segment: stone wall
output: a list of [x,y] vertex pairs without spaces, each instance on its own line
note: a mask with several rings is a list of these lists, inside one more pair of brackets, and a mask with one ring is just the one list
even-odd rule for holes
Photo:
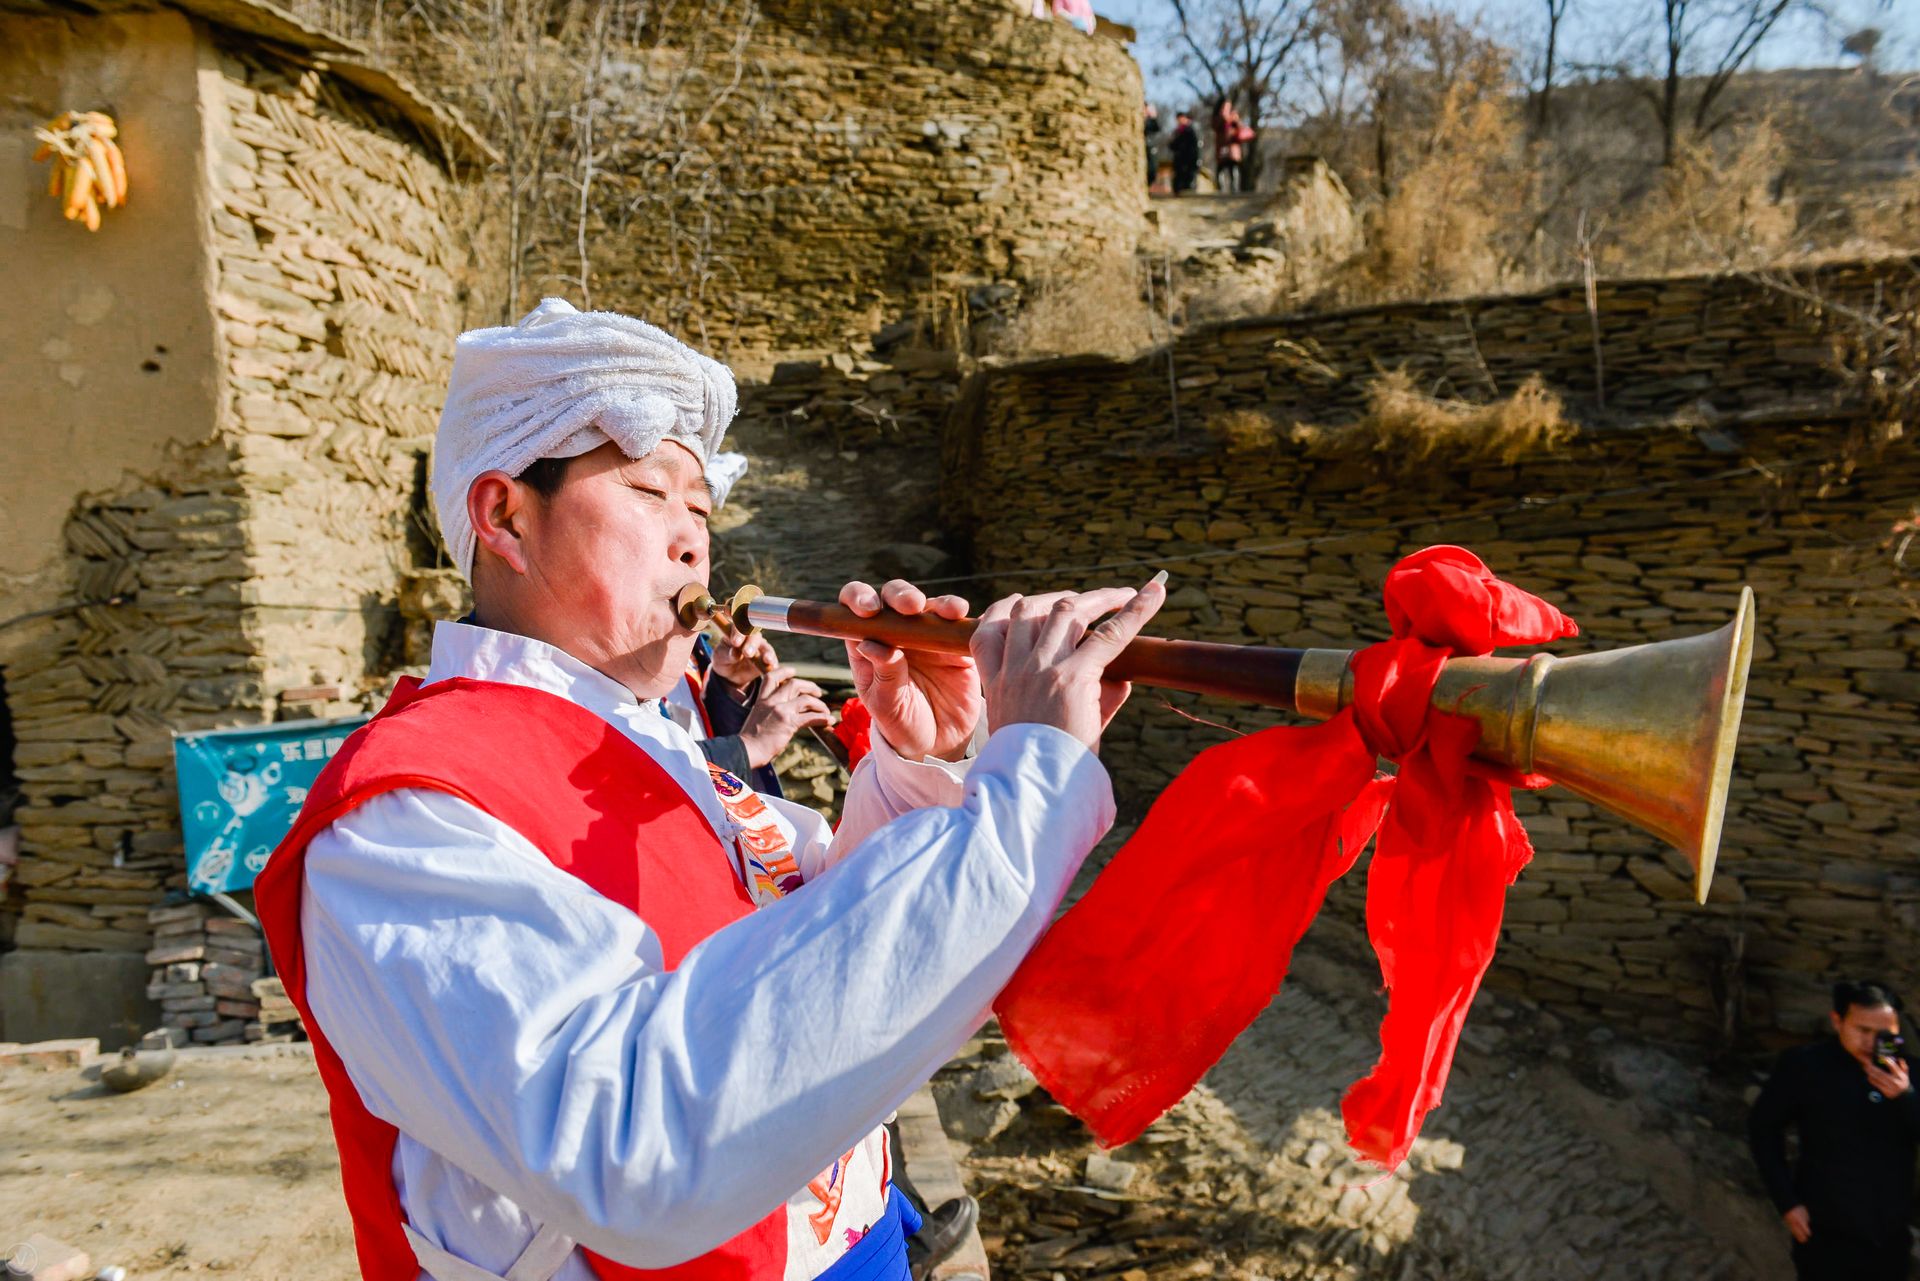
[[[1743,582],[1757,591],[1761,628],[1712,902],[1693,907],[1680,858],[1625,824],[1554,791],[1520,799],[1539,854],[1512,894],[1494,985],[1666,1037],[1722,1044],[1744,1030],[1766,1042],[1813,1031],[1835,976],[1882,970],[1912,988],[1920,842],[1920,594],[1911,568],[1896,564],[1890,531],[1912,512],[1920,471],[1910,438],[1844,467],[1852,431],[1822,325],[1777,291],[1730,279],[1605,285],[1598,299],[1608,411],[1593,404],[1593,345],[1579,291],[1239,324],[1185,337],[1174,350],[1182,427],[1175,433],[1163,353],[1129,366],[1072,360],[985,372],[947,436],[949,505],[969,534],[982,594],[1143,578],[1158,566],[1174,575],[1161,634],[1293,646],[1344,646],[1384,635],[1378,587],[1396,557],[1431,542],[1465,543],[1504,576],[1566,607],[1585,631],[1575,648],[1617,646],[1710,630],[1728,619]],[[1429,463],[1403,470],[1376,456],[1308,457],[1281,432],[1246,432],[1246,416],[1336,424],[1357,414],[1367,373],[1401,365],[1423,386],[1482,399],[1537,371],[1574,401],[1585,427],[1570,443],[1509,465]],[[1140,809],[1180,766],[1226,731],[1174,715],[1155,691],[1141,690],[1109,734],[1107,754],[1125,799]],[[1911,279],[1909,264],[1835,268],[1806,283],[1829,296],[1858,298]],[[1272,713],[1200,702],[1194,714],[1243,730],[1275,722]],[[1332,910],[1357,914],[1360,877],[1350,877]]]
[[[308,61],[217,29],[200,28],[169,92],[197,104],[197,135],[167,157],[166,182],[199,194],[199,220],[177,242],[149,247],[153,259],[196,258],[205,270],[162,300],[162,310],[203,318],[213,351],[182,375],[213,393],[164,460],[115,486],[67,498],[62,568],[71,602],[13,645],[3,670],[22,784],[19,949],[145,950],[148,906],[185,878],[169,738],[173,732],[356,710],[385,684],[402,639],[395,599],[404,570],[432,555],[421,470],[458,324],[449,263],[459,259],[439,210],[449,184],[437,150],[387,102],[352,89]],[[187,413],[156,376],[154,413]],[[82,262],[94,247],[82,231],[66,251]],[[107,222],[142,214],[137,196]],[[137,120],[145,101],[128,97],[119,108]],[[174,358],[163,340],[151,361],[166,367]],[[10,440],[33,427],[7,415]]]
[[262,659],[248,639],[241,609],[248,575],[243,524],[247,504],[223,441],[184,452],[164,475],[133,491],[83,502],[66,524],[77,596],[95,602],[59,617],[6,667],[7,694],[18,737],[16,760],[22,784],[20,881],[25,902],[15,942],[23,949],[145,950],[147,909],[169,881],[183,881],[184,868],[171,762],[171,733],[263,717]]
[[[1295,421],[1338,423],[1354,417],[1364,404],[1368,375],[1403,367],[1422,391],[1476,400],[1512,392],[1528,374],[1538,374],[1596,424],[1633,424],[1668,416],[1686,425],[1713,425],[1749,413],[1777,417],[1790,402],[1817,414],[1829,412],[1837,385],[1826,372],[1832,357],[1832,334],[1799,297],[1809,291],[1843,304],[1870,305],[1884,288],[1914,288],[1916,259],[1829,266],[1776,289],[1732,275],[1601,282],[1591,317],[1579,285],[1560,286],[1540,293],[1238,320],[1185,333],[1171,353],[1178,396],[1169,400],[1166,353],[1098,379],[1102,407],[1128,411],[1111,425],[1119,438],[1166,442],[1174,437],[1176,406],[1185,430],[1205,430],[1208,416],[1243,408],[1269,415],[1281,428]],[[1827,327],[1845,325],[1838,308],[1830,308]]]
[[[863,8],[824,7],[807,0],[765,0],[748,50],[746,81],[715,121],[707,145],[732,157],[722,189],[704,194],[686,218],[711,219],[711,276],[690,340],[748,361],[753,353],[865,351],[876,332],[909,316],[932,327],[967,309],[966,294],[997,285],[1014,289],[1135,249],[1145,207],[1139,71],[1121,44],[1028,16],[1025,0],[914,1]],[[685,230],[666,217],[638,217],[596,257],[597,295],[639,315],[661,315],[689,284],[668,266],[686,261]],[[716,57],[703,73],[724,84],[732,66]]]
[[[752,466],[714,519],[714,581],[730,590],[750,581],[772,594],[831,600],[847,580],[861,576],[877,583],[899,575],[922,581],[959,572],[939,516],[939,429],[952,409],[965,362],[951,353],[904,351],[876,360],[839,355],[824,360],[783,362],[764,383],[742,385],[740,410],[729,436],[728,446],[747,452]],[[845,661],[840,644],[792,637],[775,639],[782,657]]]
[[[208,111],[218,309],[226,350],[225,390],[241,481],[249,495],[247,536],[252,648],[264,658],[264,692],[270,701],[288,689],[336,686],[351,700],[397,665],[401,626],[396,601],[403,572],[436,560],[438,541],[425,489],[426,464],[461,317],[453,268],[464,256],[445,215],[450,183],[443,168],[394,109],[296,63],[230,43],[222,48],[217,109]],[[302,714],[342,710],[321,699],[305,703]]]

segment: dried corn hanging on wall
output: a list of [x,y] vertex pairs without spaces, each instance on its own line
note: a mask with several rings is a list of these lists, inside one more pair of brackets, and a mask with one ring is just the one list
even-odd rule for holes
[[99,229],[102,209],[123,206],[128,189],[124,158],[115,140],[118,130],[112,118],[102,112],[65,112],[34,132],[41,144],[34,154],[35,161],[52,161],[48,194],[61,201],[66,219],[83,221],[90,231]]

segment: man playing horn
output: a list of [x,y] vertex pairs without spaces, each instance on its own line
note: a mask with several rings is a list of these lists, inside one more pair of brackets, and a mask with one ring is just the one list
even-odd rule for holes
[[[692,1279],[904,1278],[911,1213],[893,1193],[882,1121],[974,1032],[1113,817],[1110,784],[1092,749],[1128,691],[1101,673],[1165,599],[1162,587],[1007,599],[988,608],[969,659],[904,653],[868,640],[847,650],[856,685],[873,718],[873,750],[854,775],[837,835],[812,810],[763,797],[708,761],[658,702],[685,670],[695,634],[674,613],[675,594],[709,574],[707,472],[736,404],[729,372],[641,322],[548,300],[517,325],[462,336],[436,444],[432,493],[446,546],[475,589],[474,622],[439,625],[425,678],[407,682],[327,768],[257,886],[260,914],[289,993],[305,1017],[328,1093],[363,1275],[380,1280],[612,1281],[657,1269]],[[966,602],[897,582],[843,588],[847,608],[963,617]]]

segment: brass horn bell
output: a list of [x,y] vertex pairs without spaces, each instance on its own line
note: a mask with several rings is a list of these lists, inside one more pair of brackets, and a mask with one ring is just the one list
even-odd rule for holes
[[[1693,867],[1696,900],[1705,903],[1715,865],[1752,650],[1755,603],[1751,589],[1743,587],[1734,620],[1712,633],[1568,657],[1535,654],[1524,658],[1460,658],[1447,661],[1433,697],[1433,705],[1473,717],[1483,728],[1478,757],[1541,776],[1675,846]],[[1330,717],[1352,700],[1351,651],[1316,649],[1302,655],[1295,691],[1298,712],[1318,720]]]

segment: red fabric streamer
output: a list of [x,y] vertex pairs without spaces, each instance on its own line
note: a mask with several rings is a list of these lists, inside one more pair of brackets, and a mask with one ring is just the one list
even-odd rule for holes
[[831,729],[848,752],[847,769],[853,770],[871,750],[871,714],[858,697],[853,697],[843,703],[838,720]]
[[[1368,931],[1391,996],[1379,1061],[1342,1104],[1350,1140],[1360,1158],[1390,1168],[1403,1161],[1429,1110],[1438,1105],[1465,1015],[1494,952],[1506,890],[1532,853],[1511,805],[1510,788],[1545,786],[1545,780],[1494,771],[1469,758],[1479,733],[1474,721],[1429,707],[1445,659],[1576,635],[1576,626],[1552,606],[1501,581],[1464,549],[1442,546],[1407,556],[1387,577],[1384,596],[1393,638],[1354,657],[1355,705],[1321,726],[1272,728],[1207,750],[1174,780],[1086,896],[1055,923],[995,1003],[1008,1043],[1054,1097],[1088,1124],[1105,1147],[1128,1142],[1182,1097],[1272,999],[1328,888],[1378,833],[1368,884]],[[1375,776],[1379,755],[1399,762],[1397,777]]]

